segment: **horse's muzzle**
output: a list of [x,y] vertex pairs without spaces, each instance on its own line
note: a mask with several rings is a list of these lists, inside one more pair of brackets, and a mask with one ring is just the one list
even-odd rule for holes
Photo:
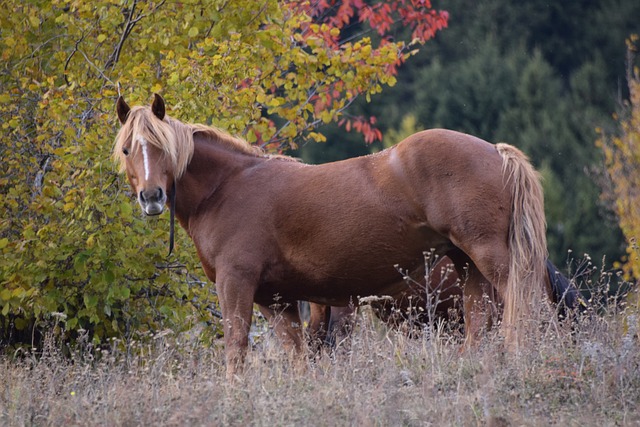
[[143,211],[146,215],[153,216],[161,214],[164,210],[167,198],[166,193],[162,188],[158,187],[150,190],[145,190],[141,191],[138,195],[138,200],[141,207]]

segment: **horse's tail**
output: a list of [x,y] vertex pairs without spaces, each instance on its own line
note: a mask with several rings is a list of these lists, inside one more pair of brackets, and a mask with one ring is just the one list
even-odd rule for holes
[[505,327],[507,343],[518,345],[526,332],[518,333],[526,320],[531,318],[533,309],[544,304],[544,298],[548,295],[545,289],[547,251],[543,193],[539,175],[522,152],[511,145],[501,143],[496,145],[496,149],[503,159],[503,172],[506,188],[510,188],[512,193],[511,215],[508,240],[510,256],[508,278],[504,304],[503,324]]

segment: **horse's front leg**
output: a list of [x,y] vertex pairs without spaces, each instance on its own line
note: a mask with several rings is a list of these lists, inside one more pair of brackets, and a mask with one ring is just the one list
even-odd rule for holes
[[239,281],[229,279],[220,280],[217,286],[218,297],[222,312],[223,318],[223,328],[225,344],[226,374],[227,380],[232,380],[236,373],[242,370],[248,346],[248,339],[252,318],[252,314],[255,291],[255,288],[238,285]]

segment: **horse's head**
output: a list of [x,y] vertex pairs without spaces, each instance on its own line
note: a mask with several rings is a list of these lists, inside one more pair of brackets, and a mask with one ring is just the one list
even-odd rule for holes
[[163,212],[173,181],[182,174],[186,166],[179,149],[176,133],[170,118],[165,115],[165,104],[163,98],[156,94],[151,107],[136,107],[130,108],[122,97],[118,98],[116,109],[122,126],[116,140],[113,154],[114,158],[120,165],[120,170],[126,173],[140,205],[145,215],[158,215]]

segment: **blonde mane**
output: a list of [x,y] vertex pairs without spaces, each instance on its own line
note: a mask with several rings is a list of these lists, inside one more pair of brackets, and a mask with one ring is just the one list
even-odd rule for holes
[[177,180],[183,175],[193,155],[194,149],[194,134],[199,133],[207,135],[217,142],[221,143],[229,148],[242,153],[259,157],[268,157],[262,149],[243,140],[232,136],[216,128],[199,124],[185,124],[166,115],[162,121],[155,117],[150,107],[135,106],[131,108],[127,119],[118,132],[112,155],[121,172],[125,172],[125,156],[122,149],[129,143],[129,152],[134,153],[138,148],[140,136],[149,143],[161,149],[170,159],[173,169],[174,176]]

